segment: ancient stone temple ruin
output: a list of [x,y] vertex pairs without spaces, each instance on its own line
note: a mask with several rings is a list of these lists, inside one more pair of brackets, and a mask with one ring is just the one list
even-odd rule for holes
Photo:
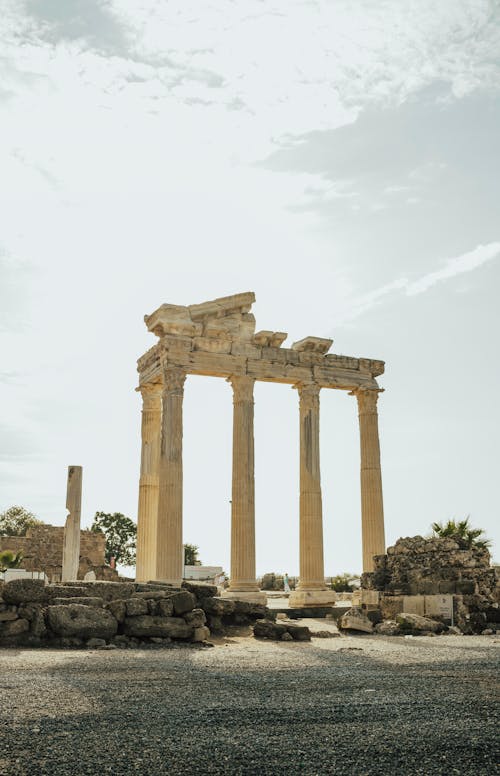
[[256,581],[254,483],[254,385],[256,380],[289,384],[297,390],[299,401],[300,435],[300,583],[290,603],[296,605],[331,602],[331,592],[326,589],[324,577],[322,508],[319,450],[320,419],[319,398],[321,389],[341,389],[356,397],[359,413],[361,461],[361,492],[363,571],[373,570],[373,556],[385,553],[384,526],[377,409],[377,401],[380,390],[375,378],[384,372],[383,361],[328,354],[333,340],[309,336],[284,349],[285,332],[264,330],[255,333],[255,318],[250,311],[256,295],[249,292],[188,306],[164,304],[144,319],[148,328],[160,341],[138,360],[139,386],[143,401],[142,418],[142,441],[137,550],[137,581],[156,580],[180,585],[183,573],[182,506],[182,412],[184,383],[188,374],[222,377],[231,384],[233,392],[233,449],[230,586],[227,596],[257,600],[262,596]]

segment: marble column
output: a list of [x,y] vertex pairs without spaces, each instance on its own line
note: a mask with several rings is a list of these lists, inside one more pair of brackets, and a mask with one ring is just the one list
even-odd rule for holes
[[62,582],[75,581],[78,575],[80,551],[81,496],[82,492],[82,466],[69,466],[68,471],[67,488],[66,507],[69,513],[66,519],[63,542],[62,567],[62,574],[61,578]]
[[379,439],[377,405],[379,390],[358,389],[352,392],[357,397],[359,418],[361,465],[360,473],[361,487],[362,535],[363,568],[364,572],[374,571],[373,555],[385,554],[385,537]]
[[176,367],[166,367],[163,374],[161,440],[160,449],[158,509],[157,528],[157,550],[156,579],[176,585],[180,585],[183,575],[184,559],[183,555],[182,524],[183,481],[182,468],[182,448],[183,426],[182,415],[184,384],[186,376],[184,371]]
[[148,383],[142,385],[137,389],[142,395],[142,413],[141,436],[142,442],[137,531],[136,581],[147,581],[156,579],[157,518],[158,514],[159,468],[161,425],[162,383]]
[[231,524],[231,557],[230,586],[224,594],[225,597],[260,602],[266,602],[266,594],[260,592],[256,577],[255,542],[254,450],[254,402],[253,393],[255,379],[245,376],[234,376],[229,379],[233,389],[233,460],[232,483]]
[[319,398],[320,386],[313,383],[295,385],[299,393],[300,439],[300,580],[296,591],[291,593],[289,602],[291,606],[319,605],[333,603],[336,598],[335,592],[327,590],[324,575],[323,531],[320,465],[320,405]]

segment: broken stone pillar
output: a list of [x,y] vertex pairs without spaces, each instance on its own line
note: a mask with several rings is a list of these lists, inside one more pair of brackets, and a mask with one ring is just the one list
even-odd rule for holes
[[137,531],[136,581],[146,581],[156,579],[156,561],[159,473],[161,421],[162,383],[147,383],[139,387],[143,399],[141,434],[142,442]]
[[68,472],[66,506],[69,513],[66,519],[64,531],[62,565],[62,582],[73,581],[77,580],[79,567],[80,549],[81,498],[82,488],[82,466],[68,466]]
[[289,603],[291,607],[300,607],[310,605],[323,605],[334,602],[336,598],[334,591],[327,590],[324,577],[322,502],[320,470],[319,425],[319,398],[320,386],[314,383],[296,385],[299,395],[300,427],[300,581],[296,590],[290,594]]
[[183,418],[182,414],[184,385],[186,377],[184,370],[174,367],[166,367],[163,372],[162,413],[160,455],[157,530],[157,554],[155,579],[179,586],[182,580],[184,563],[182,533],[183,466],[182,461]]
[[374,568],[373,556],[385,554],[385,537],[379,439],[377,405],[379,391],[360,388],[352,392],[356,396],[358,403],[360,438],[361,466],[360,472],[361,488],[362,535],[363,572],[371,572]]
[[254,405],[253,392],[255,379],[245,376],[234,376],[229,379],[233,389],[233,458],[231,520],[231,558],[230,587],[223,593],[223,597],[266,603],[266,593],[260,592],[256,577],[255,542],[254,452]]

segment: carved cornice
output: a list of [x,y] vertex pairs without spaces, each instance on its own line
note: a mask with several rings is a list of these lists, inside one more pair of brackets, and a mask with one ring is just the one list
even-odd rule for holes
[[377,414],[377,408],[378,394],[384,391],[384,389],[373,390],[371,389],[358,388],[350,392],[350,395],[356,396],[358,403],[358,410],[359,414]]
[[233,404],[244,402],[254,403],[254,387],[255,379],[251,377],[234,375],[226,379],[231,383],[233,390]]
[[300,412],[312,410],[319,411],[319,393],[322,387],[316,383],[310,382],[312,383],[298,383],[292,387],[298,390],[300,403]]
[[185,380],[186,378],[186,373],[184,370],[177,367],[172,367],[164,366],[163,371],[163,387],[164,391],[173,394],[183,394]]

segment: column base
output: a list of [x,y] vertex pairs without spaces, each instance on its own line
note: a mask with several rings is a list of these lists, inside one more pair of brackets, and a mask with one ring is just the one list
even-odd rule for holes
[[227,599],[252,603],[267,605],[267,596],[265,592],[261,591],[239,591],[225,590],[221,593],[221,597]]
[[335,604],[337,599],[336,592],[332,590],[297,590],[291,592],[288,600],[289,608],[302,608],[310,606],[326,606]]
[[180,588],[182,587],[182,579],[164,579],[156,578],[154,579],[150,579],[146,581],[150,582],[154,582],[169,585],[173,587]]

